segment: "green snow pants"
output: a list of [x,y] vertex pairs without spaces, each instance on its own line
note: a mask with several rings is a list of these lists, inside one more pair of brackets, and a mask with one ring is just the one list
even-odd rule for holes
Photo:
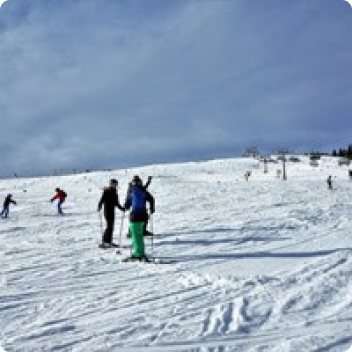
[[144,227],[145,223],[143,222],[130,222],[130,231],[132,238],[133,253],[133,257],[139,257],[137,258],[144,257],[145,255],[145,250],[143,232],[144,234]]

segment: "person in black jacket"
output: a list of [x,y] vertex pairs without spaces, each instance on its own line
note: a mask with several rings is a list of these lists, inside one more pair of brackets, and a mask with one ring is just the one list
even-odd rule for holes
[[8,194],[4,201],[3,205],[3,209],[1,213],[1,215],[3,218],[7,218],[9,214],[9,207],[11,203],[16,205],[18,203],[12,199],[12,195],[10,194]]
[[130,216],[130,225],[129,227],[132,238],[133,250],[132,259],[143,260],[147,259],[145,252],[144,239],[143,237],[145,225],[148,219],[148,215],[146,203],[149,203],[150,211],[153,214],[155,210],[155,202],[153,197],[146,189],[139,177],[135,176],[133,180],[132,184],[129,188],[126,199],[125,204],[125,209],[127,210],[131,209]]
[[102,195],[98,205],[98,210],[99,212],[104,204],[104,214],[106,221],[107,226],[103,234],[102,245],[108,247],[113,245],[112,241],[114,228],[115,216],[115,207],[118,207],[122,211],[126,211],[120,204],[118,197],[117,191],[116,191],[118,183],[117,179],[111,179],[109,187],[105,188]]

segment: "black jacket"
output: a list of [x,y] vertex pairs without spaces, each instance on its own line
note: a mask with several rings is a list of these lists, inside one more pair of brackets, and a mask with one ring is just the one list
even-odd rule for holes
[[104,206],[104,210],[105,214],[113,214],[115,209],[115,207],[117,207],[122,211],[124,211],[124,208],[120,205],[118,197],[118,195],[115,188],[111,187],[108,187],[104,189],[103,193],[98,205],[98,210],[100,211],[102,207],[103,204]]
[[4,203],[3,204],[4,207],[8,207],[10,204],[10,203],[14,204],[18,204],[11,198],[13,197],[7,196],[5,199]]

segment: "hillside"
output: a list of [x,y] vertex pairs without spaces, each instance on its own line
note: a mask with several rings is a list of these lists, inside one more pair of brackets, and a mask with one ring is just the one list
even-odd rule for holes
[[[346,167],[338,167],[335,159],[323,158],[318,167],[311,167],[303,156],[301,163],[287,163],[288,181],[282,181],[275,176],[280,164],[269,164],[269,173],[264,174],[262,165],[252,159],[231,159],[168,165],[154,165],[135,169],[41,178],[0,180],[0,193],[3,198],[10,192],[19,205],[11,207],[9,219],[0,219],[0,344],[6,352],[33,351],[275,351],[347,351],[352,345],[351,325],[352,319],[352,238],[351,234],[352,186]],[[157,258],[176,261],[170,264],[121,263],[114,250],[102,250],[97,247],[101,237],[100,218],[96,208],[102,189],[113,176],[119,180],[119,195],[123,200],[129,182],[134,174],[139,174],[145,181],[148,174],[154,177],[150,190],[156,200],[156,211],[152,222],[154,233],[153,253]],[[57,216],[55,204],[49,203],[56,187],[62,187],[68,194],[64,216]],[[118,212],[114,237],[117,242],[123,213]],[[125,256],[129,254],[129,240],[125,238],[127,223],[125,218],[123,236]],[[327,190],[326,177],[333,175],[334,190]],[[146,238],[147,252],[151,253],[151,240]],[[249,182],[244,179],[244,173],[251,170]]]

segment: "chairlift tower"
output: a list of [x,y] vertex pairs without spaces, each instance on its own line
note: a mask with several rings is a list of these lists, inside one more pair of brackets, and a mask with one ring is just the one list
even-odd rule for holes
[[265,157],[264,156],[263,162],[264,168],[264,172],[265,174],[268,173],[268,159]]
[[289,152],[289,150],[287,149],[281,149],[277,152],[282,156],[283,167],[282,178],[283,180],[287,180],[286,165],[286,156]]

